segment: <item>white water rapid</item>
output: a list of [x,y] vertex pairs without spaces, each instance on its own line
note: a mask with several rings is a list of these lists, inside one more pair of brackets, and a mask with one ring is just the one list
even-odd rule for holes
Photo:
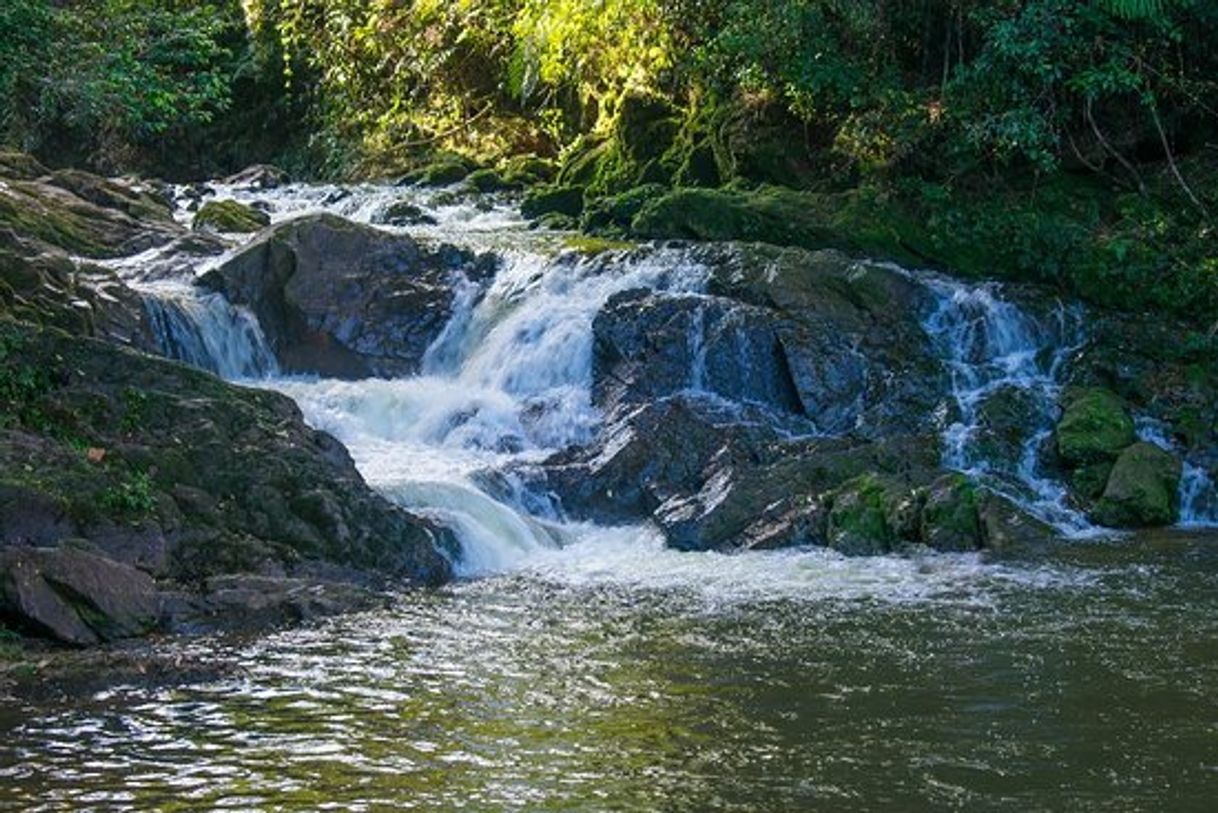
[[[296,399],[310,424],[333,433],[346,445],[369,484],[405,507],[432,516],[454,530],[463,547],[456,571],[466,577],[518,570],[565,581],[610,581],[651,588],[682,586],[723,597],[737,594],[878,595],[888,599],[933,595],[984,578],[1050,579],[1044,572],[1008,571],[965,554],[863,561],[820,549],[734,555],[680,553],[666,549],[658,532],[648,526],[604,527],[564,521],[545,495],[531,494],[500,474],[493,496],[480,487],[480,476],[520,461],[534,461],[592,437],[601,419],[591,400],[594,316],[612,294],[638,287],[695,295],[702,292],[707,272],[686,249],[665,247],[614,255],[612,262],[559,250],[564,236],[528,231],[511,205],[472,205],[436,192],[374,186],[345,188],[295,185],[266,193],[217,188],[215,195],[259,203],[277,221],[306,213],[330,211],[360,222],[375,222],[387,205],[408,195],[436,222],[401,229],[422,240],[437,239],[499,254],[502,263],[492,280],[459,284],[453,318],[426,353],[421,375],[393,380],[343,381],[280,375],[253,316],[215,296],[200,296],[186,278],[141,282],[138,257],[115,266],[145,297],[166,354],[235,380],[255,379]],[[1039,452],[1051,425],[1061,362],[1081,333],[1076,314],[1064,308],[1039,320],[1000,296],[997,286],[973,286],[919,273],[939,305],[923,324],[951,370],[954,411],[945,424],[945,464],[974,475],[1070,534],[1086,534],[1092,527],[1066,504],[1064,489],[1039,470]],[[1030,432],[1016,461],[993,462],[976,441],[986,398],[1005,388],[1027,397]],[[686,386],[699,391],[705,366],[704,337],[691,328],[692,367]]]

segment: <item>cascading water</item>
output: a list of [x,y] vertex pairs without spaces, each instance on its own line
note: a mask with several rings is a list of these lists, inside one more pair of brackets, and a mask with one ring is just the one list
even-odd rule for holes
[[[1060,389],[1059,376],[1063,362],[1082,340],[1080,315],[1059,304],[1049,319],[1039,320],[1003,297],[997,284],[969,286],[935,276],[923,281],[936,298],[936,306],[923,324],[949,367],[954,414],[949,416],[943,431],[944,466],[964,472],[1025,507],[1031,513],[1069,535],[1082,535],[1095,530],[1085,516],[1069,505],[1065,486],[1043,471],[1042,450],[1051,437]],[[993,454],[995,445],[987,435],[988,411],[1002,408],[1005,400],[1007,408],[1017,409],[1023,437],[1018,439],[1018,448],[1005,456]]]
[[1180,456],[1182,463],[1181,479],[1179,488],[1180,528],[1218,528],[1218,487],[1205,468],[1188,458],[1177,445],[1170,440],[1162,423],[1143,416],[1136,421],[1137,432],[1140,439],[1159,446]]
[[[295,398],[312,424],[330,431],[348,445],[361,471],[372,485],[406,507],[431,515],[453,528],[464,547],[458,572],[473,574],[501,571],[552,547],[577,543],[594,529],[562,522],[553,516],[538,516],[487,496],[475,483],[478,474],[499,469],[516,460],[539,460],[564,447],[590,439],[601,419],[591,400],[593,319],[612,294],[639,286],[689,292],[702,288],[706,271],[677,249],[621,258],[609,268],[600,260],[567,253],[554,257],[530,253],[512,254],[484,292],[467,282],[460,283],[453,317],[426,354],[423,375],[395,381],[278,380],[268,383]],[[622,535],[637,537],[648,531],[621,528]]]
[[215,373],[226,379],[264,378],[277,373],[277,363],[267,344],[256,318],[247,310],[233,306],[219,293],[204,294],[179,282],[140,286],[149,323],[162,354]]
[[[641,288],[702,297],[708,272],[686,249],[667,247],[595,257],[554,251],[555,238],[528,232],[509,209],[433,203],[426,192],[416,194],[435,224],[409,229],[421,239],[437,236],[500,254],[500,269],[489,282],[455,277],[453,311],[449,322],[425,354],[420,375],[404,379],[353,382],[279,376],[255,318],[217,296],[201,294],[185,280],[134,283],[148,298],[148,310],[165,353],[233,379],[258,378],[296,399],[310,423],[342,439],[369,483],[404,506],[433,516],[455,530],[463,545],[461,574],[489,573],[545,560],[545,551],[615,534],[634,551],[641,540],[653,558],[662,541],[648,528],[603,529],[564,522],[545,496],[496,486],[494,498],[479,486],[488,472],[501,472],[591,439],[602,420],[592,401],[593,318],[614,293]],[[1069,505],[1065,488],[1042,469],[1040,452],[1052,433],[1062,362],[1081,338],[1080,315],[1064,307],[1038,319],[1003,297],[996,285],[970,286],[933,275],[917,275],[937,302],[923,324],[951,372],[952,411],[944,429],[944,465],[966,472],[1071,536],[1094,530],[1083,515]],[[261,202],[275,221],[305,213],[331,210],[361,222],[372,222],[403,191],[383,186],[351,189],[301,186],[266,192],[221,191],[227,196]],[[707,351],[713,342],[749,354],[747,341],[721,342],[723,331],[746,338],[734,314],[715,318],[698,306],[688,328],[688,389],[700,393],[707,385]],[[1006,456],[993,454],[986,430],[994,402],[1006,396],[1020,403],[1018,449]],[[1203,470],[1197,469],[1188,487],[1208,494]]]

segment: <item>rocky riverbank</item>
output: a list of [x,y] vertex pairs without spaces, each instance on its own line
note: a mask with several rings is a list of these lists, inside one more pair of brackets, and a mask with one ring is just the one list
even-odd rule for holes
[[[24,156],[5,155],[0,182],[0,462],[0,615],[9,627],[79,646],[162,632],[271,627],[368,606],[391,590],[446,580],[463,554],[460,534],[419,507],[407,511],[367,485],[339,440],[307,425],[291,398],[230,383],[159,355],[237,376],[254,370],[227,370],[166,331],[167,307],[147,286],[174,280],[191,297],[221,296],[226,319],[247,319],[266,355],[257,370],[347,380],[402,379],[428,372],[428,353],[483,304],[492,315],[520,309],[540,275],[566,279],[551,307],[561,308],[587,286],[589,373],[555,372],[558,385],[574,374],[599,419],[590,434],[562,435],[561,447],[480,471],[476,483],[504,505],[546,504],[546,522],[651,523],[680,550],[757,550],[812,545],[855,556],[938,550],[1033,557],[1060,539],[1060,517],[1122,529],[1168,525],[1180,520],[1189,486],[1218,467],[1218,383],[1209,350],[1172,341],[1189,329],[1152,317],[1084,309],[1036,286],[986,287],[916,273],[834,249],[729,242],[593,246],[553,257],[517,287],[493,293],[509,258],[316,212],[284,221],[205,189],[184,192],[198,210],[193,231],[164,187],[47,170]],[[521,399],[512,433],[475,441],[503,454],[552,445],[556,405],[502,371],[500,396]],[[666,250],[700,271],[698,285],[598,285],[664,260]],[[409,204],[415,225],[436,222],[403,190],[400,198],[383,194],[369,220],[388,223]],[[489,210],[498,184],[486,178],[443,199]],[[458,433],[491,406],[477,400],[446,415],[434,432]],[[521,320],[510,341],[544,349],[546,324]],[[264,167],[252,185],[272,188],[283,179]],[[341,201],[351,192],[337,189],[318,201]]]

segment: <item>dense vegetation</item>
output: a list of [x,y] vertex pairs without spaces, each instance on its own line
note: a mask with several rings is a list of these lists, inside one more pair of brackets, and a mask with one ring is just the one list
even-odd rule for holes
[[[87,3],[11,0],[0,11],[0,127],[6,140],[51,160],[190,175],[269,158],[318,174],[391,174],[451,153],[485,166],[522,153],[559,159],[558,208],[597,231],[752,237],[789,242],[820,240],[977,274],[1052,281],[1102,304],[1170,309],[1209,324],[1218,305],[1218,260],[1213,227],[1218,195],[1218,4],[1196,0],[558,0],[103,0]],[[673,187],[733,188],[728,195],[667,197]]]

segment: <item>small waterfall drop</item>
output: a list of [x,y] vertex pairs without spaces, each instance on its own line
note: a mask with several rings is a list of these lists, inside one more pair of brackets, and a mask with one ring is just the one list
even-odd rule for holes
[[[925,281],[937,304],[923,324],[949,369],[953,412],[943,430],[943,465],[967,474],[1018,503],[1034,515],[1069,535],[1084,535],[1095,529],[1082,513],[1070,505],[1065,485],[1044,471],[1042,450],[1051,440],[1061,386],[1059,376],[1064,359],[1081,343],[1081,320],[1079,314],[1059,305],[1050,318],[1039,320],[1002,296],[998,284],[968,285],[934,276]],[[1006,410],[1015,411],[1022,437],[1003,437],[994,414]],[[1006,454],[999,454],[1005,442]]]
[[187,285],[175,283],[140,286],[150,327],[163,355],[212,372],[226,379],[264,378],[278,373],[277,364],[256,318],[248,310],[233,306],[219,293],[206,293]]

